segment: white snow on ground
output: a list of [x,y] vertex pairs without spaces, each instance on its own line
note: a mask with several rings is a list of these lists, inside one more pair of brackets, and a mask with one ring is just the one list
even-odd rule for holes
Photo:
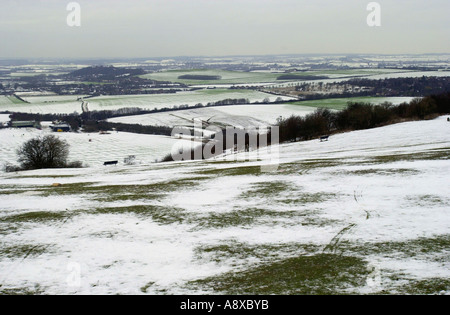
[[[374,129],[333,135],[328,142],[312,141],[280,145],[280,164],[276,172],[261,173],[247,167],[262,165],[275,158],[271,152],[258,154],[259,161],[230,163],[210,162],[182,162],[111,168],[94,165],[88,169],[66,170],[45,170],[17,173],[0,173],[0,279],[1,289],[37,289],[50,294],[156,294],[211,293],[191,290],[185,286],[188,281],[248,268],[259,262],[257,258],[224,258],[218,262],[197,254],[202,247],[231,244],[260,245],[303,244],[316,245],[324,249],[337,236],[342,237],[334,250],[345,253],[347,249],[344,243],[363,246],[385,242],[407,242],[423,238],[446,237],[450,229],[450,163],[448,157],[450,142],[450,125],[444,116],[431,121],[409,122]],[[398,250],[363,254],[363,258],[379,272],[379,282],[359,289],[363,293],[379,292],[380,288],[389,290],[395,282],[390,275],[401,275],[403,279],[450,278],[448,252],[416,252],[413,258]],[[268,210],[281,215],[262,215],[249,224],[220,224],[214,217],[250,209]],[[163,191],[148,185],[148,193],[137,199],[129,198],[114,200],[115,195],[107,192],[106,187],[119,187],[125,195],[149,184],[160,184]],[[61,194],[49,186],[56,181],[65,184],[80,184],[79,192]],[[155,215],[107,209],[144,205],[156,211]],[[288,188],[258,194],[256,189],[266,185],[277,185],[281,183]],[[41,220],[28,217],[42,213],[60,214],[60,219]],[[280,252],[280,258],[303,254]],[[19,214],[22,221],[16,222],[12,216]],[[86,187],[100,188],[93,194]],[[320,203],[310,199],[314,197],[320,196]],[[177,219],[177,215],[185,216],[190,219]],[[190,185],[190,178],[198,185]]]
[[273,125],[280,116],[287,117],[294,115],[303,116],[314,112],[317,108],[304,106],[279,104],[261,105],[253,104],[255,105],[238,105],[226,106],[208,107],[170,112],[163,112],[151,114],[131,116],[127,116],[110,119],[107,121],[120,123],[150,125],[156,125],[173,127],[179,125],[193,124],[189,121],[195,118],[214,123],[218,123],[244,127],[255,126],[262,126]]
[[9,122],[10,120],[9,116],[11,115],[9,114],[0,114],[0,124]]
[[0,167],[5,163],[15,164],[17,157],[16,151],[24,143],[32,138],[49,134],[55,135],[61,139],[67,141],[70,146],[70,150],[69,161],[81,161],[86,165],[94,167],[100,165],[107,161],[118,161],[123,164],[124,159],[131,155],[136,156],[136,162],[143,163],[152,163],[156,160],[160,160],[167,154],[177,145],[190,144],[187,140],[181,140],[172,138],[167,136],[135,134],[120,132],[111,132],[107,134],[91,133],[61,133],[55,134],[44,128],[42,131],[32,128],[28,129],[4,129],[0,130]]

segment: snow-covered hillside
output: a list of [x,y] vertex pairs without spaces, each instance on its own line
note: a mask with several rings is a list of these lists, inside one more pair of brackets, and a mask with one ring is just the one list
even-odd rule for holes
[[[450,160],[450,125],[443,116],[435,120],[403,123],[380,128],[335,135],[327,142],[313,141],[280,145],[279,164],[274,172],[262,172],[261,165],[277,160],[273,153],[259,153],[258,160],[233,162],[216,160],[67,170],[46,170],[0,174],[0,291],[11,292],[102,294],[154,294],[217,293],[207,280],[201,285],[194,281],[228,274],[224,281],[237,274],[292,257],[314,257],[325,254],[334,257],[355,257],[363,263],[366,273],[358,282],[346,283],[354,276],[352,268],[339,270],[347,276],[337,284],[340,293],[394,293],[431,284],[441,293],[450,293],[447,280],[450,276],[448,243],[450,226]],[[82,144],[73,141],[73,150]],[[51,187],[55,182],[63,186]],[[333,276],[328,285],[334,284]]]

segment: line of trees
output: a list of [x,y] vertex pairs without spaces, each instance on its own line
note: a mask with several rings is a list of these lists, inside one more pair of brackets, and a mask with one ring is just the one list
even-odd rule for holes
[[311,100],[327,98],[343,98],[361,96],[408,96],[419,97],[425,95],[439,94],[443,91],[448,91],[450,88],[450,77],[419,77],[417,78],[392,78],[375,80],[371,79],[365,79],[359,78],[346,81],[326,83],[320,82],[315,82],[301,83],[295,85],[294,90],[301,93],[303,100]]
[[450,92],[414,99],[408,103],[403,103],[397,106],[392,105],[391,103],[384,103],[380,105],[375,105],[367,103],[349,103],[347,108],[339,112],[335,112],[327,109],[318,109],[313,113],[303,117],[293,115],[288,118],[280,118],[277,123],[280,129],[280,141],[298,141],[309,140],[333,133],[345,131],[367,129],[409,120],[416,120],[431,119],[441,115],[450,113]]
[[134,124],[113,123],[105,121],[95,121],[91,120],[84,123],[83,128],[84,133],[92,133],[102,131],[109,131],[113,130],[121,132],[125,132],[141,134],[159,135],[170,136],[172,131],[172,128],[165,126],[157,126]]

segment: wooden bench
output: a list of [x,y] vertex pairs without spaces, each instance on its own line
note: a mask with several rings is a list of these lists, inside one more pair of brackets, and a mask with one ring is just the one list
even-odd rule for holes
[[118,163],[118,161],[107,161],[109,162],[104,162],[104,166],[113,165],[117,165]]

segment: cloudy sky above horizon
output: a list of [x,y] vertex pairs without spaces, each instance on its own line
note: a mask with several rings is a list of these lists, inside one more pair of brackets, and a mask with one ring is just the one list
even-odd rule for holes
[[329,54],[366,53],[388,54],[425,53],[450,53],[450,0],[384,0],[377,1],[381,6],[381,27],[369,27],[366,22],[369,12],[366,7],[370,1],[354,0],[146,0],[77,0],[81,8],[81,27],[68,27],[66,20],[70,12],[65,9],[70,0],[1,0],[0,5],[0,58],[90,58],[198,56],[289,54],[325,53]]

